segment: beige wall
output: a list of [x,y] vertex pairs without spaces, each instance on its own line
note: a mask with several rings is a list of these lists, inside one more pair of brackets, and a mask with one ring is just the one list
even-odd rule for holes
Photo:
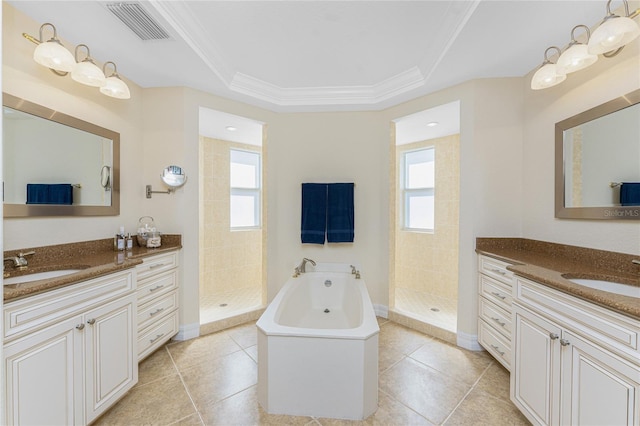
[[[143,145],[139,142],[143,139],[142,116],[142,89],[127,80],[132,96],[131,100],[125,101],[107,97],[99,93],[98,89],[75,83],[69,76],[60,77],[34,62],[32,58],[35,45],[20,36],[24,32],[37,35],[40,25],[16,10],[3,1],[2,32],[3,63],[2,74],[2,91],[8,93],[120,133],[121,143],[121,203],[120,216],[75,218],[69,217],[27,218],[15,218],[4,220],[3,250],[104,238],[109,238],[117,232],[120,225],[124,225],[127,232],[134,232],[140,216],[153,213],[144,209],[144,186],[146,182],[142,174]],[[161,231],[169,231],[164,222],[158,222]],[[159,176],[161,169],[157,169],[154,175]],[[69,160],[73,160],[73,154],[69,153]],[[160,185],[158,180],[153,185]]]
[[523,80],[525,99],[525,108],[523,116],[524,158],[522,173],[523,190],[526,195],[523,199],[523,237],[633,254],[640,254],[640,226],[638,221],[622,220],[571,220],[554,218],[554,123],[640,88],[640,39],[636,39],[631,45],[627,45],[616,57],[608,59],[602,57],[591,67],[570,75],[562,84],[545,90],[535,91],[527,89],[528,80]]
[[[402,202],[399,195],[395,205],[395,260],[395,287],[430,293],[440,297],[457,300],[458,291],[458,267],[459,185],[459,134],[400,146],[396,147],[395,163],[399,164],[403,152],[433,146],[435,150],[435,232],[410,232],[402,229]],[[396,171],[394,186],[398,187],[400,176]]]
[[200,158],[201,162],[200,177],[203,190],[201,199],[203,211],[200,229],[200,252],[201,260],[199,286],[200,296],[218,293],[228,290],[249,287],[260,293],[262,286],[262,229],[240,230],[231,231],[230,226],[230,149],[239,149],[247,151],[261,152],[254,146],[208,138],[200,137]]

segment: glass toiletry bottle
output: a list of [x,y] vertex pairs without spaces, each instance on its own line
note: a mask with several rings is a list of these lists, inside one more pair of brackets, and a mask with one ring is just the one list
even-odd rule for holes
[[125,242],[124,227],[122,226],[121,225],[119,234],[116,235],[117,241],[117,250],[119,251],[123,251],[125,250],[126,240]]
[[133,240],[129,232],[126,237],[126,249],[127,251],[131,251],[133,247]]

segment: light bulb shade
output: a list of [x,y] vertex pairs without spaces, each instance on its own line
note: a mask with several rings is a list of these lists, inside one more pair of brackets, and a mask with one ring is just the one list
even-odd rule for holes
[[113,75],[106,78],[106,82],[104,86],[100,87],[100,92],[108,96],[120,99],[130,99],[130,91],[128,87],[125,82],[120,79],[117,75]]
[[63,46],[58,42],[54,40],[40,43],[34,51],[33,59],[39,64],[54,70],[62,72],[68,72],[72,71],[76,63],[75,59],[71,53]]
[[566,74],[560,73],[556,64],[551,63],[547,63],[538,69],[532,78],[531,83],[531,88],[534,90],[538,90],[543,89],[554,86],[562,82],[566,79]]
[[585,68],[593,64],[598,60],[598,56],[588,52],[588,46],[584,44],[573,44],[560,56],[556,64],[558,68],[558,72],[562,74],[571,73]]
[[614,16],[604,21],[592,34],[588,44],[588,52],[592,54],[601,54],[613,51],[627,44],[640,35],[640,27],[630,18],[626,17]]
[[101,69],[91,61],[86,60],[76,64],[71,72],[72,79],[80,83],[90,86],[97,87],[103,87],[106,83],[106,77]]

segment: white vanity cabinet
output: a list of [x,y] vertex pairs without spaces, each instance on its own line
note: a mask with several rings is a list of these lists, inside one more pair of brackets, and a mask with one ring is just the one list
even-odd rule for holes
[[169,340],[178,332],[178,309],[179,305],[178,294],[178,272],[179,260],[178,251],[174,251],[144,258],[143,263],[136,267],[137,280],[138,326],[138,361],[143,359]]
[[137,382],[138,376],[135,328],[136,312],[135,282],[132,270],[119,272],[29,297],[6,303],[4,307],[4,349],[6,424],[54,424],[59,425],[86,424],[92,421],[127,392]]
[[640,421],[640,322],[532,281],[518,277],[516,281],[514,306],[514,349],[511,379],[511,399],[532,423],[544,425],[637,425]]
[[483,255],[478,255],[478,262],[479,313],[478,324],[478,342],[508,370],[510,370],[511,348],[511,337],[512,321],[511,316],[512,290],[514,274],[506,268],[511,264]]

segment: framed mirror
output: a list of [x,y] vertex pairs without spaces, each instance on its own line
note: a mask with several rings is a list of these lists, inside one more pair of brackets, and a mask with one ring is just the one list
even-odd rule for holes
[[[566,219],[640,220],[640,197],[640,175],[640,89],[559,122],[555,125],[555,217]],[[633,199],[628,198],[633,191]]]
[[61,216],[119,216],[119,205],[120,137],[118,133],[3,92],[3,171],[4,217]]

